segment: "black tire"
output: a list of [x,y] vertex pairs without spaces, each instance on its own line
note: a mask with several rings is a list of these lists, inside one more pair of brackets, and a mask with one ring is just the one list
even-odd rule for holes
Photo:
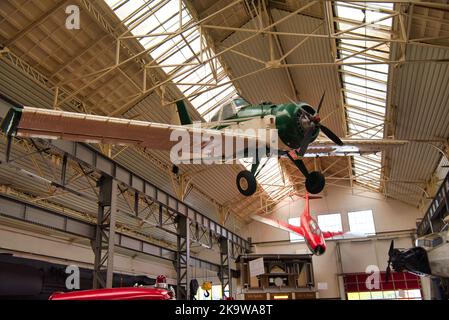
[[238,173],[236,180],[237,188],[241,194],[246,196],[250,196],[254,194],[257,188],[257,183],[256,179],[253,174],[249,171],[245,170]]
[[317,171],[312,171],[314,172],[309,173],[309,175],[306,179],[306,184],[305,182],[306,189],[309,193],[313,194],[317,194],[321,192],[324,188],[325,184],[325,180],[324,175]]

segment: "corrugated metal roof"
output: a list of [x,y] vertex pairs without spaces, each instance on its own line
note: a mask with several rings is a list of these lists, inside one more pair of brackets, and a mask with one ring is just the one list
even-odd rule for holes
[[[305,101],[313,106],[317,105],[323,93],[326,92],[326,94],[321,113],[321,117],[324,124],[334,131],[338,136],[344,136],[344,131],[345,125],[342,120],[342,116],[343,112],[341,104],[340,88],[337,67],[306,67],[290,68],[291,73],[301,101]],[[319,62],[328,63],[333,62],[330,45],[329,41],[312,37],[305,42],[290,55],[286,59],[288,64],[311,63]],[[305,33],[310,33],[316,30],[315,34],[326,34],[322,20],[304,15],[295,15],[295,16],[281,23],[277,26],[278,32]],[[306,38],[304,37],[283,36],[279,36],[284,52],[288,52],[296,45]],[[277,10],[273,10],[273,18],[278,21],[288,15],[288,12]],[[334,112],[331,116],[327,117],[331,112]]]
[[[252,103],[260,103],[266,101],[270,101],[274,103],[279,103],[287,101],[289,97],[295,99],[292,95],[285,70],[279,69],[272,69],[256,73],[253,75],[237,81],[237,86],[241,89],[241,93],[246,99]],[[235,78],[266,68],[264,64],[244,57],[238,54],[229,51],[223,55],[226,64],[232,71]],[[258,35],[236,47],[235,46],[234,50],[263,61],[270,61],[270,56],[269,37],[264,35]],[[235,32],[222,42],[224,49],[252,36],[252,33],[239,32]],[[240,28],[253,29],[257,23],[257,19],[253,19]],[[279,52],[275,48],[275,57],[280,57]]]
[[[431,140],[446,139],[449,135],[449,86],[449,64],[433,63],[415,63],[411,64],[405,64],[398,68],[394,69],[395,75],[394,92],[391,103],[396,107],[396,123],[395,138],[400,139],[423,140]],[[405,147],[391,151],[391,166],[390,179],[417,181],[417,185],[411,184],[389,183],[387,187],[387,194],[397,198],[416,206],[424,193],[425,183],[419,183],[419,181],[428,181],[443,156],[438,150],[427,143],[412,143]],[[433,59],[449,59],[449,49],[438,48],[423,46],[407,46],[406,60]],[[395,45],[393,50],[400,50]]]

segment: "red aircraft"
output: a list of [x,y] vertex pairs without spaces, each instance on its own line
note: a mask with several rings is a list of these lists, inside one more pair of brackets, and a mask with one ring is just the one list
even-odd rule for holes
[[322,255],[326,249],[325,239],[343,235],[349,233],[341,232],[321,231],[317,223],[310,213],[309,206],[309,196],[307,192],[305,197],[306,203],[303,214],[300,218],[300,226],[295,226],[283,221],[266,218],[256,215],[251,217],[255,220],[289,232],[293,232],[303,237],[307,245],[313,254],[318,255]]
[[170,300],[175,298],[173,292],[168,289],[165,275],[159,275],[156,280],[156,283],[154,287],[133,287],[111,288],[97,289],[77,291],[67,292],[57,292],[52,294],[49,298],[49,300]]

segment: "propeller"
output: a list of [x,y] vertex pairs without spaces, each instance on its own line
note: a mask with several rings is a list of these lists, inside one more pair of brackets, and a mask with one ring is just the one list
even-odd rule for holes
[[314,116],[309,115],[309,119],[316,125],[316,127],[320,128],[323,133],[331,140],[338,145],[342,147],[343,143],[340,138],[327,127],[320,123],[321,119],[319,115],[319,113],[323,105],[325,94],[326,92],[324,91],[322,96],[321,97],[316,111],[316,115]]
[[389,258],[388,259],[386,271],[386,279],[385,277],[386,282],[388,282],[390,277],[391,271],[391,259],[393,255],[394,251],[394,240],[392,240],[390,246],[388,253]]
[[343,143],[339,137],[328,128],[325,126],[321,124],[319,126],[322,131],[327,137],[338,145],[341,146],[343,145]]
[[326,91],[324,91],[322,96],[321,97],[320,101],[318,105],[316,113],[319,114],[321,108],[324,101],[324,99]]
[[301,142],[299,154],[300,157],[304,156],[305,153],[312,137],[314,132],[314,128],[312,127],[308,129],[307,130]]
[[[324,99],[326,92],[324,91],[321,97],[314,115],[311,114],[302,108],[299,109],[304,116],[311,121],[314,125],[306,130],[303,140],[300,147],[300,156],[303,156],[305,153],[308,145],[315,130],[313,129],[318,128],[331,140],[338,145],[342,147],[343,143],[340,138],[327,127],[320,123],[321,119],[319,113],[323,105]],[[296,104],[293,100],[292,102]]]

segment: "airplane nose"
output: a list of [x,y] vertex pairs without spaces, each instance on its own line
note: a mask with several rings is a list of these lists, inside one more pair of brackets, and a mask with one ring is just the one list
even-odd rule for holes
[[325,248],[326,247],[319,245],[315,248],[314,253],[317,255],[321,255],[325,252]]

